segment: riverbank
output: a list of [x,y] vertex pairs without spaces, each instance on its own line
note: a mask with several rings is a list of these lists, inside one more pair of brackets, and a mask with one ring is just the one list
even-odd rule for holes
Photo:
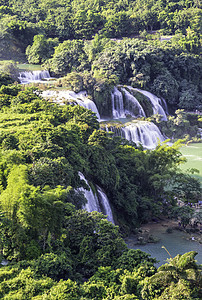
[[[179,226],[178,221],[173,220],[164,218],[142,225],[137,234],[136,235],[132,235],[125,239],[125,241],[130,249],[139,249],[150,254],[150,255],[158,260],[157,267],[165,263],[169,257],[168,253],[162,247],[164,246],[169,252],[172,257],[176,256],[178,254],[183,254],[186,252],[195,251],[199,254],[195,257],[197,258],[199,264],[202,264],[202,254],[201,233],[189,233],[181,228]],[[191,227],[187,227],[188,231],[192,228]]]
[[152,243],[159,242],[159,237],[155,236],[155,232],[157,232],[162,231],[163,233],[172,234],[174,230],[175,231],[178,231],[183,232],[188,235],[187,236],[187,240],[198,241],[201,245],[202,243],[202,237],[201,232],[199,227],[195,229],[188,225],[185,230],[182,226],[179,226],[179,221],[173,219],[163,218],[164,219],[159,219],[155,221],[144,224],[140,227],[137,234],[133,236],[133,242],[137,245],[144,245],[148,243]]

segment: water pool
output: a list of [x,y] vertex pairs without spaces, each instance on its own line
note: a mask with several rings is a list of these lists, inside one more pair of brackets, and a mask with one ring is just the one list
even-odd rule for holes
[[166,262],[166,260],[170,257],[166,251],[161,247],[164,246],[168,250],[172,257],[174,257],[178,254],[183,254],[187,252],[194,251],[198,252],[197,256],[195,257],[199,264],[202,264],[202,244],[200,244],[196,241],[191,239],[192,235],[186,233],[181,231],[175,230],[171,233],[166,232],[167,227],[165,227],[159,224],[152,224],[150,227],[150,234],[160,239],[160,241],[156,243],[149,243],[145,245],[140,245],[134,244],[135,242],[131,236],[125,241],[130,249],[139,249],[147,253],[148,253],[160,262],[155,265],[158,267]]

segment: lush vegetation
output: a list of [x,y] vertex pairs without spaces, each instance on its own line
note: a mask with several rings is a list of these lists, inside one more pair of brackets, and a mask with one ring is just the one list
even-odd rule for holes
[[172,140],[174,141],[178,139],[183,138],[190,142],[196,141],[195,142],[201,141],[201,136],[199,131],[202,127],[202,120],[200,115],[194,112],[187,112],[183,109],[180,109],[176,110],[174,115],[169,115],[167,121],[162,121],[160,115],[154,115],[146,119],[153,122],[160,128],[162,132]]
[[[201,83],[202,65],[200,57],[184,51],[175,45],[162,43],[158,41],[140,41],[137,39],[124,39],[118,42],[96,36],[91,42],[85,42],[81,40],[65,41],[56,47],[52,58],[46,61],[45,66],[53,72],[54,76],[64,76],[68,73],[66,82],[70,81],[72,86],[77,90],[79,85],[80,90],[85,88],[94,98],[96,102],[99,97],[99,90],[102,94],[104,90],[110,90],[110,87],[117,84],[124,84],[146,89],[158,96],[163,97],[172,108],[182,108],[190,111],[201,108],[202,104],[202,94]],[[102,99],[102,103],[107,100],[105,94]],[[88,75],[88,80],[85,79]]]
[[38,0],[34,1],[25,0],[18,2],[15,0],[4,1],[6,0],[0,0],[1,5],[2,27],[7,29],[5,34],[10,34],[14,36],[25,45],[30,42],[33,36],[37,34],[43,34],[51,39],[57,37],[61,40],[85,38],[83,39],[88,39],[97,33],[105,35],[107,37],[120,37],[132,34],[137,34],[145,30],[155,30],[159,29],[169,34],[173,34],[177,31],[185,34],[187,28],[192,28],[199,36],[201,23],[201,11],[200,2],[196,0],[184,1],[161,1],[161,0],[154,2],[150,0],[138,1],[131,0],[127,1],[122,0],[104,1],[78,1],[60,0],[56,1],[52,0]]
[[[21,59],[20,55],[26,54],[28,62],[38,64],[44,63],[44,67],[50,70],[54,76],[65,76],[73,71],[70,81],[78,85],[78,80],[75,80],[75,71],[80,78],[80,88],[87,88],[98,102],[106,102],[106,95],[112,86],[118,84],[127,84],[137,87],[142,87],[165,99],[172,107],[189,110],[202,109],[202,90],[201,83],[202,65],[200,56],[201,48],[201,33],[202,15],[199,1],[158,1],[154,3],[150,0],[138,1],[86,1],[64,1],[38,0],[34,2],[26,0],[18,2],[14,0],[6,1],[2,0],[0,8],[0,24],[1,28],[0,47],[0,57],[7,58],[13,57]],[[162,33],[172,35],[172,40],[161,41]],[[152,30],[157,30],[157,34],[147,34]],[[133,39],[134,35],[140,39]]]
[[[155,265],[156,260],[140,250],[129,250],[123,240],[120,232],[127,234],[154,217],[164,214],[180,218],[182,224],[185,228],[194,212],[191,208],[176,208],[176,196],[183,201],[197,202],[201,194],[200,183],[187,174],[182,173],[179,166],[183,161],[179,148],[180,142],[175,143],[172,147],[162,144],[152,151],[144,150],[133,143],[101,130],[95,114],[81,107],[72,105],[60,105],[43,100],[38,89],[17,85],[18,69],[14,62],[1,62],[0,67],[0,260],[7,259],[10,265],[0,267],[0,299],[107,299],[137,299],[141,300],[158,299],[201,299],[202,280],[200,267],[195,260],[195,251],[177,256],[156,270]],[[24,61],[35,64],[41,64],[59,79],[56,85],[78,91],[85,89],[96,103],[102,116],[111,111],[110,94],[112,87],[119,84],[147,89],[166,100],[171,110],[180,109],[191,111],[202,108],[201,17],[200,1],[132,1],[100,1],[38,0],[8,1],[0,0],[0,58]],[[83,173],[94,191],[97,184],[105,191],[110,201],[117,226],[112,225],[103,214],[95,212],[89,213],[81,209],[87,202],[80,188],[88,188],[85,182],[80,179],[79,172]],[[201,121],[194,114],[185,114],[183,110],[178,110],[175,117],[170,116],[167,123],[158,121],[158,116],[151,117],[166,133],[176,139],[180,138],[186,128],[193,137]],[[170,41],[161,41],[161,35],[173,35]]]
[[[200,273],[194,259],[195,253],[190,253],[175,259],[173,264],[182,268],[181,261],[186,270],[175,281],[166,268],[156,271],[153,260],[146,254],[139,251],[128,250],[120,235],[119,229],[107,221],[104,216],[96,212],[91,213],[81,210],[86,200],[78,188],[82,186],[86,187],[85,182],[80,180],[78,172],[83,172],[92,184],[97,184],[103,188],[111,200],[111,204],[117,220],[123,230],[133,229],[139,224],[160,213],[166,212],[175,204],[174,195],[183,191],[183,199],[199,200],[200,186],[198,182],[181,173],[177,167],[183,160],[177,146],[159,145],[154,151],[145,151],[120,138],[115,138],[100,129],[94,113],[81,107],[68,105],[62,106],[43,100],[39,93],[19,85],[2,85],[0,91],[1,96],[0,129],[1,156],[0,165],[1,192],[0,199],[0,225],[1,229],[0,238],[1,257],[13,262],[9,267],[2,267],[0,293],[2,299],[15,299],[17,294],[19,299],[52,299],[68,298],[75,299],[108,299],[152,299],[158,296],[160,300],[164,293],[172,294],[173,289],[179,294],[185,291],[189,296],[198,295],[197,288],[200,284]],[[156,279],[161,272],[165,272],[165,281],[158,282],[158,289],[156,289]]]
[[1,299],[34,299],[39,300],[50,299],[55,300],[59,299],[90,300],[95,299],[99,300],[106,299],[117,300],[121,299],[128,300],[140,300],[157,299],[161,300],[168,299],[201,299],[201,286],[202,282],[199,268],[194,259],[196,253],[192,252],[177,256],[161,267],[156,271],[153,260],[145,253],[138,250],[126,250],[116,261],[116,266],[100,266],[93,276],[83,284],[66,277],[71,277],[71,268],[65,254],[47,254],[34,261],[27,262],[23,261],[15,265],[8,267],[4,267],[0,269],[0,291]]

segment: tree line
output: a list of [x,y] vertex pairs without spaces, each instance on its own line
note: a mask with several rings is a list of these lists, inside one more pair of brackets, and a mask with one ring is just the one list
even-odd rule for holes
[[97,33],[102,34],[111,38],[126,36],[133,34],[137,34],[145,30],[150,31],[159,29],[168,34],[173,34],[177,31],[186,34],[186,29],[189,27],[200,35],[201,25],[201,8],[199,0],[189,1],[185,0],[181,1],[175,1],[161,0],[154,2],[150,0],[138,1],[131,0],[95,1],[90,0],[86,1],[82,1],[72,0],[74,1],[64,0],[57,1],[51,0],[40,0],[34,1],[26,0],[20,1],[12,0],[8,1],[0,0],[2,25],[6,27],[10,33],[20,39],[25,38],[24,43],[30,43],[31,36],[41,33],[50,38],[58,37],[60,40],[73,39],[89,39]]

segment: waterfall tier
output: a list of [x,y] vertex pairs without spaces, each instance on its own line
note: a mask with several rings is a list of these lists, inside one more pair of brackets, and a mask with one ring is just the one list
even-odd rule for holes
[[159,129],[154,123],[145,121],[139,121],[135,122],[131,122],[130,124],[120,124],[120,123],[116,125],[109,124],[111,125],[105,125],[104,129],[102,124],[103,129],[114,132],[116,136],[120,136],[128,140],[130,140],[139,145],[141,144],[144,148],[149,149],[154,149],[157,145],[159,142],[163,142],[165,139]]
[[104,215],[107,215],[107,219],[113,223],[114,224],[113,216],[112,211],[110,206],[109,201],[104,191],[98,186],[96,186],[98,194],[98,197],[101,209]]
[[115,87],[114,88],[111,94],[112,108],[112,112],[114,120],[115,119],[122,118],[126,118],[126,114],[125,112],[123,100],[123,96],[121,92]]
[[[129,86],[126,87],[120,86],[114,88],[111,94],[112,110],[113,119],[126,118],[128,114],[132,117],[145,117],[154,114],[159,114],[162,116],[162,120],[167,120],[166,112],[162,106],[166,106],[165,102],[156,96],[149,92],[139,89],[133,88]],[[143,107],[149,106],[150,105],[152,109],[152,113],[148,114]],[[142,101],[138,100],[138,95],[141,95]]]
[[19,79],[21,84],[27,84],[33,82],[44,82],[46,80],[50,80],[51,78],[49,72],[50,71],[44,70],[39,70],[35,71],[28,71],[20,72],[19,75],[18,79]]
[[[158,114],[162,115],[162,120],[165,120],[166,122],[167,118],[166,114],[167,112],[167,106],[165,100],[163,100],[159,98],[151,93],[150,92],[138,89],[135,89],[144,95],[151,101],[153,109],[153,114]],[[163,107],[163,105],[165,107],[165,111]]]
[[[165,101],[147,91],[130,87],[132,86],[117,86],[112,90],[111,95],[112,115],[113,119],[125,119],[129,117],[135,118],[151,116],[153,114],[159,114],[162,116],[162,120],[167,120],[167,107]],[[116,126],[111,125],[106,127],[101,126],[102,129],[112,131],[116,135],[132,141],[139,145],[141,144],[145,149],[154,149],[158,143],[164,141],[165,139],[159,129],[154,123],[143,121],[136,122],[132,121],[131,123],[124,124]],[[73,104],[77,104],[85,108],[89,109],[95,113],[99,121],[101,120],[96,104],[90,99],[85,91],[77,93],[69,90],[47,90],[42,92],[42,96],[46,98],[50,98],[55,102],[62,104],[66,103]],[[45,78],[50,78],[48,71],[35,71],[33,72],[24,72],[20,74],[20,78],[21,82],[25,83],[33,81],[41,80]],[[88,206],[87,210],[92,211],[94,208]],[[97,194],[100,195],[102,194],[98,188]],[[90,193],[87,197],[90,198]],[[95,197],[93,194],[91,197]]]
[[87,93],[84,91],[77,93],[68,90],[58,91],[47,90],[42,92],[42,96],[52,98],[53,101],[61,104],[66,100],[74,104],[77,104],[85,108],[92,110],[96,115],[99,121],[100,117],[100,116],[97,108],[95,103],[91,100],[88,97]]
[[[131,87],[114,87],[114,88],[111,94],[112,106],[113,118],[116,119],[121,118],[125,118],[129,115],[133,117],[146,117],[146,114],[143,108],[143,105],[141,105],[134,95],[135,93],[142,94],[142,97],[145,101],[147,105],[149,101],[151,109],[151,113],[157,113],[162,115],[162,119],[167,119],[165,110],[162,105],[161,99],[150,93],[139,89],[134,89]],[[106,127],[100,126],[105,130],[109,130],[115,133],[115,135],[125,138],[134,142],[138,145],[142,145],[145,149],[152,149],[156,147],[158,143],[164,141],[165,139],[162,134],[158,128],[154,123],[145,121],[133,121],[129,123],[116,126],[110,126]],[[50,97],[54,101],[61,104],[65,101],[71,103],[77,104],[82,106],[95,112],[99,121],[101,121],[99,113],[97,108],[94,102],[88,98],[86,91],[76,93],[72,91],[65,90],[57,91],[47,90],[42,93],[42,97]]]
[[[111,100],[112,114],[113,119],[117,119],[131,117],[135,118],[148,117],[154,114],[159,114],[162,116],[162,120],[167,120],[167,108],[165,100],[161,99],[149,92],[141,89],[133,88],[130,86],[123,86],[119,85],[121,86],[114,87],[111,93],[111,99],[108,99],[109,103]],[[72,91],[64,90],[60,91],[45,90],[41,96],[54,98],[53,102],[54,101],[63,104],[65,99],[66,100],[72,103],[77,104],[91,110],[96,113],[98,119],[100,122],[100,115],[94,101],[90,100],[86,92],[82,92],[76,93]],[[39,70],[31,72],[27,71],[19,73],[19,79],[22,84],[25,84],[33,82],[43,82],[51,79],[49,72],[45,70]],[[111,112],[108,112],[108,116],[111,117]],[[104,113],[107,115],[107,112]]]
[[83,174],[79,172],[80,179],[85,181],[89,188],[89,190],[83,188],[83,187],[78,189],[83,192],[84,192],[85,197],[87,200],[87,204],[83,207],[89,212],[96,211],[101,212],[108,217],[106,219],[114,224],[113,216],[112,211],[110,206],[109,201],[104,191],[98,186],[96,186],[97,193],[94,194],[91,188]]

